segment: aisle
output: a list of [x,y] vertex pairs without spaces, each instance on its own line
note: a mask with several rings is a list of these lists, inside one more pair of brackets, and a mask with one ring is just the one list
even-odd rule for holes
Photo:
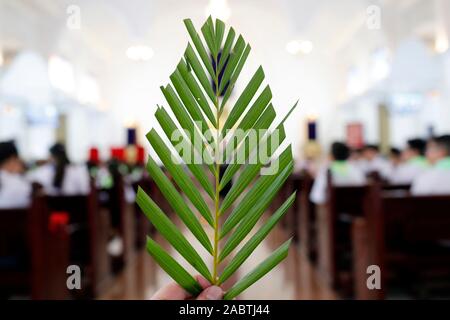
[[[239,299],[285,299],[289,300],[296,299],[335,299],[336,297],[332,290],[323,285],[313,267],[305,257],[298,251],[296,246],[292,245],[288,258],[264,278],[244,292]],[[118,277],[113,289],[100,299],[149,299],[158,288],[172,281],[152,260],[144,250],[136,253],[132,262]],[[288,237],[280,226],[273,230],[271,234],[260,246],[239,270],[239,277],[243,276],[272,251],[275,247]],[[202,250],[190,233],[184,230],[184,234],[197,249]],[[179,255],[170,251],[181,262]],[[193,271],[188,265],[182,263],[188,270]],[[236,279],[230,279],[231,283]],[[162,242],[161,238],[156,240]]]

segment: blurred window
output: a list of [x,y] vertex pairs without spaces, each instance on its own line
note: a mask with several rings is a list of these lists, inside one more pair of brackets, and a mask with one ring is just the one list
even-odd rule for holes
[[57,56],[52,56],[49,60],[49,66],[48,64],[49,72],[49,76],[51,84],[56,88],[68,94],[72,94],[75,92],[75,88],[74,71],[72,65],[67,61]]

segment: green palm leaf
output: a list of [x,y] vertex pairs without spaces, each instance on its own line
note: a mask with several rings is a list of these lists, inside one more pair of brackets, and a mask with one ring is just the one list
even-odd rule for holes
[[215,117],[200,87],[191,73],[189,72],[187,64],[182,60],[181,60],[177,67],[177,69],[181,74],[184,80],[187,84],[189,88],[195,99],[200,106],[202,110],[208,118],[212,125],[216,125],[215,121]]
[[[247,45],[240,59],[238,64],[231,77],[230,78],[228,86],[224,94],[224,97],[221,104],[221,112],[223,109],[223,107],[229,99],[234,88],[237,80],[244,66],[250,52],[251,48],[249,45]],[[222,91],[225,88],[221,88]],[[223,91],[220,92],[223,93]],[[224,83],[226,82],[221,82]]]
[[[259,130],[267,130],[270,126],[276,117],[276,113],[271,103],[263,112],[256,122],[255,121],[253,125],[250,129],[248,124],[242,123],[242,124],[236,134],[231,135],[230,139],[225,147],[223,161],[226,162],[231,162],[234,164],[239,164],[243,162],[244,156],[246,161],[248,154],[245,152],[249,150],[253,143],[258,144],[260,138],[259,133],[258,135]],[[241,148],[239,148],[242,143],[246,143]],[[221,188],[223,187],[222,182],[223,176],[221,180]],[[244,133],[242,136],[242,131]],[[229,177],[232,178],[232,175]],[[250,139],[254,139],[253,141]]]
[[271,270],[287,257],[289,246],[292,240],[289,240],[282,245],[260,264],[252,271],[234,285],[224,296],[224,300],[230,300],[234,298],[257,281]]
[[211,275],[207,267],[199,255],[178,229],[149,196],[140,188],[139,188],[137,193],[136,200],[141,209],[154,226],[175,249],[199,272],[207,279],[211,279]]
[[[260,178],[251,189],[243,198],[241,201],[232,212],[225,222],[222,229],[221,234],[221,238],[229,232],[246,214],[260,199],[264,199],[261,197],[267,189],[273,187],[273,182],[277,179],[277,175],[265,175]],[[292,154],[289,146],[278,159],[280,169],[289,167],[289,163],[292,162]],[[219,212],[224,213],[229,207],[228,203],[224,203],[221,208]],[[290,170],[287,174],[290,174],[292,170]],[[281,175],[284,171],[279,174]]]
[[[262,67],[259,67],[258,69],[236,102],[227,119],[224,125],[223,130],[227,130],[231,128],[237,121],[239,119],[254,96],[265,77]],[[224,105],[224,102],[221,103]]]
[[206,233],[190,208],[184,201],[183,197],[178,192],[167,177],[162,170],[150,156],[149,157],[147,165],[147,169],[152,178],[155,182],[162,193],[177,214],[194,235],[205,248],[211,254],[213,249]]
[[[230,237],[225,244],[221,252],[219,257],[219,261],[223,261],[224,258],[233,251],[252,229],[256,224],[275,196],[278,191],[282,186],[288,177],[290,172],[293,167],[292,162],[275,180],[267,189],[259,199],[261,199],[255,205],[250,208],[248,212],[239,224],[235,231]],[[224,237],[222,236],[227,233],[221,233],[221,238]]]
[[[236,161],[236,157],[243,155],[243,162],[247,161],[248,157],[256,148],[260,148],[264,144],[269,146],[271,145],[270,141],[274,134],[275,133],[271,133],[266,136],[265,135],[261,142],[258,135],[257,138],[257,144],[247,149],[246,144],[248,137],[246,137],[246,141],[243,145],[239,146],[235,152],[233,162],[231,165],[229,165],[220,181],[220,189],[222,189],[233,177],[240,168],[242,164]],[[284,129],[284,123],[287,118],[292,112],[296,108],[298,101],[293,106],[280,124],[276,127],[278,134],[278,139],[279,143],[282,143],[286,137]],[[260,127],[257,123],[254,128],[261,129],[265,127],[263,123]],[[263,116],[257,121],[263,120]],[[265,112],[270,111],[270,108],[268,111],[267,108]]]
[[[242,35],[237,35],[233,27],[227,30],[223,22],[209,17],[198,32],[190,19],[183,20],[192,42],[187,45],[184,55],[170,76],[170,83],[160,88],[173,114],[173,119],[163,107],[158,106],[154,115],[167,140],[162,139],[154,128],[149,131],[147,138],[153,150],[173,180],[169,179],[152,156],[148,158],[147,171],[184,225],[213,258],[213,264],[209,270],[201,256],[187,240],[183,233],[142,189],[138,189],[136,200],[143,212],[159,232],[184,259],[213,284],[219,285],[231,277],[266,237],[287,211],[295,199],[295,195],[290,196],[247,242],[244,241],[266,211],[270,204],[293,170],[292,150],[290,145],[280,150],[279,146],[286,138],[284,123],[287,116],[277,125],[273,126],[276,115],[270,87],[263,84],[265,76],[262,66],[258,68],[240,94],[235,92],[236,85],[252,49]],[[196,295],[201,291],[200,285],[184,268],[155,242],[149,237],[146,248],[156,261],[171,277],[191,294]],[[286,257],[290,241],[287,241],[251,272],[235,284],[224,296],[231,300],[267,273]],[[219,266],[241,243],[242,247],[219,275]],[[220,193],[232,180],[236,181],[221,201]],[[229,165],[220,178],[220,166],[225,160]],[[220,221],[221,214],[232,211],[222,225]],[[227,104],[234,93],[237,99],[232,107]],[[226,108],[230,108],[228,116],[224,119],[220,119]],[[210,225],[201,225],[200,216]],[[208,198],[214,202],[213,208],[208,206]],[[276,169],[267,174],[268,165]],[[222,238],[230,233],[226,243]]]
[[[240,130],[248,132],[248,129],[252,128],[257,121],[259,117],[265,111],[266,107],[270,110],[274,108],[270,103],[268,107],[267,105],[272,97],[269,86],[267,87],[260,96],[255,102],[241,121],[238,126]],[[226,147],[226,151],[229,152],[235,149],[245,137],[245,135],[238,134],[240,135],[232,135],[231,140]],[[226,136],[225,127],[222,131],[222,135]]]
[[[224,73],[220,83],[219,92],[220,93],[222,93],[226,85],[235,71],[242,56],[243,56],[244,50],[249,51],[251,49],[247,46],[246,46],[245,42],[242,36],[239,36],[237,41],[231,53],[231,56],[227,65],[224,70]],[[246,57],[244,53],[244,55],[244,60]],[[248,56],[248,51],[247,53]]]
[[216,41],[215,36],[212,18],[210,16],[202,27],[201,30],[205,40],[210,51],[214,57],[217,57],[218,51],[218,49],[215,42]]
[[191,20],[189,19],[185,19],[184,22],[187,29],[196,49],[205,67],[208,71],[210,75],[210,76],[214,78],[215,74],[213,67],[208,54],[204,47],[204,46]]
[[149,253],[158,263],[164,270],[168,274],[182,287],[191,294],[195,296],[199,294],[202,290],[202,288],[198,282],[174,259],[160,246],[153,240],[147,236],[147,241],[146,248]]
[[280,220],[284,215],[292,204],[297,193],[293,193],[283,204],[268,220],[252,237],[239,251],[227,266],[226,266],[219,279],[219,284],[220,284],[227,280],[245,261],[257,247],[265,238],[274,227]]
[[[214,191],[212,186],[207,176],[203,170],[203,166],[191,161],[185,163],[200,184],[211,198],[215,197],[214,196]],[[155,116],[169,140],[171,139],[171,135],[178,129],[177,127],[166,111],[162,108],[158,108],[156,112],[155,111]],[[183,136],[183,140],[189,148],[190,154],[191,159],[195,159],[196,156],[199,157],[198,153],[192,145],[188,139]],[[187,156],[183,153],[183,149],[179,149],[178,152],[180,157]],[[171,141],[174,148],[176,144]],[[212,166],[210,166],[211,170],[214,170]],[[210,161],[212,162],[212,158]]]
[[215,95],[209,80],[201,65],[201,64],[196,55],[191,45],[189,43],[188,45],[185,52],[185,57],[188,64],[193,70],[203,88],[212,102],[214,102],[215,98]]
[[195,186],[192,181],[181,167],[172,161],[172,153],[169,148],[165,145],[163,141],[153,128],[147,135],[148,140],[156,152],[167,169],[171,174],[175,181],[182,190],[191,201],[193,205],[197,208],[204,218],[212,225],[213,223],[211,214],[207,205],[205,201],[198,190]]
[[220,73],[225,65],[226,61],[228,60],[231,49],[235,36],[235,32],[233,28],[230,28],[224,45],[222,50],[222,54],[220,59],[218,68],[217,72]]
[[178,70],[176,70],[170,77],[171,80],[177,92],[188,112],[194,121],[200,124],[200,131],[204,134],[209,128],[209,127],[194,97],[194,94],[192,93]]

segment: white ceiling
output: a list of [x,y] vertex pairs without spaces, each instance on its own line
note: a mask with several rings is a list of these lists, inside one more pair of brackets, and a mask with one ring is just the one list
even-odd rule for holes
[[[267,81],[273,92],[273,104],[280,117],[300,98],[300,106],[286,123],[286,131],[295,153],[300,152],[305,127],[301,125],[308,116],[313,115],[320,119],[319,134],[323,142],[343,135],[343,127],[336,124],[344,118],[338,113],[342,93],[346,91],[346,78],[350,67],[367,61],[374,49],[387,47],[393,54],[404,40],[414,36],[433,41],[437,28],[444,27],[450,35],[450,0],[228,0],[231,16],[228,22],[252,44],[252,52],[236,88],[240,92],[259,64],[264,66]],[[152,121],[154,106],[165,103],[158,87],[168,82],[168,77],[181,57],[188,39],[182,19],[190,17],[198,27],[205,18],[205,10],[210,0],[0,0],[0,48],[3,52],[29,50],[37,52],[45,59],[54,54],[64,57],[79,69],[94,76],[99,82],[102,98],[102,107],[109,108],[108,117],[115,118],[102,126],[96,123],[94,133],[86,129],[88,118],[73,118],[77,148],[93,139],[88,136],[103,136],[106,145],[123,143],[123,125],[134,121],[144,133],[156,124]],[[156,54],[148,63],[136,63],[127,59],[125,52],[128,47],[137,43],[151,46]],[[285,50],[286,43],[294,39],[309,40],[315,45],[310,56],[291,56]],[[367,29],[367,8],[373,4],[381,8],[381,30]],[[67,7],[77,5],[81,11],[81,30],[72,30],[67,27]]]
[[[199,25],[205,17],[204,11],[209,0],[52,0],[0,0],[0,50],[15,50],[32,49],[47,57],[52,54],[59,54],[99,78],[114,76],[114,70],[130,67],[130,61],[126,60],[125,51],[130,45],[141,43],[151,46],[156,53],[155,61],[160,53],[168,63],[176,63],[187,39],[182,22],[183,18],[190,17]],[[447,27],[450,31],[450,18],[444,16],[442,3],[449,4],[446,0],[250,0],[227,0],[232,12],[229,23],[245,35],[260,58],[276,56],[290,39],[307,39],[313,41],[315,58],[334,64],[343,70],[365,58],[376,48],[385,46],[394,49],[402,39],[409,38],[414,32],[423,36],[434,32],[439,21],[447,18]],[[372,33],[366,28],[367,7],[375,4],[381,7],[382,29]],[[78,5],[81,11],[81,30],[71,30],[65,26],[68,16],[66,10],[70,5]]]
[[[164,83],[181,56],[188,38],[182,22],[182,18],[191,17],[198,26],[205,20],[205,8],[210,0],[4,0],[0,0],[0,48],[4,50],[16,50],[31,49],[47,57],[52,54],[61,55],[98,79],[107,104],[113,109],[130,111],[129,105],[134,106],[135,114],[141,114],[146,105],[155,105],[160,96],[158,86]],[[259,63],[266,67],[267,74],[274,92],[281,92],[280,104],[286,109],[298,96],[305,97],[305,105],[312,101],[327,106],[333,103],[335,93],[341,91],[344,84],[343,77],[349,66],[365,58],[377,47],[395,48],[401,40],[413,35],[433,32],[442,19],[449,23],[441,3],[448,5],[449,0],[227,0],[232,12],[228,23],[245,36],[247,41],[252,44],[254,61],[252,67]],[[125,50],[136,42],[151,46],[156,54],[150,63],[137,65],[126,58]],[[292,39],[310,39],[315,46],[311,57],[292,57],[285,52],[285,44]],[[368,30],[366,23],[367,15],[366,10],[371,4],[381,7],[381,30]],[[66,26],[68,5],[78,5],[81,11],[81,30],[71,30]],[[327,90],[331,98],[320,100],[321,90]],[[289,94],[282,90],[285,82],[289,82]],[[331,79],[332,83],[327,87],[326,81]]]
[[[0,0],[0,45],[17,47],[32,46],[46,53],[51,52],[60,46],[65,47],[62,37],[66,37],[68,42],[76,40],[84,42],[103,58],[108,58],[108,51],[114,51],[127,45],[131,42],[146,39],[151,42],[149,37],[157,20],[164,19],[171,25],[175,27],[180,24],[179,16],[187,17],[193,14],[203,19],[203,12],[208,2],[207,0],[176,1],[172,0],[60,0]],[[376,4],[382,8],[383,22],[389,29],[384,31],[390,36],[402,32],[402,28],[411,29],[407,21],[412,21],[417,29],[420,25],[433,23],[436,18],[434,0],[347,0],[343,1],[329,0],[228,0],[232,13],[231,21],[235,24],[245,24],[246,20],[252,23],[255,29],[264,31],[267,40],[280,35],[270,34],[270,14],[282,15],[291,36],[311,38],[315,44],[325,46],[327,51],[345,48],[354,37],[364,26],[365,10],[369,5]],[[83,30],[77,36],[68,34],[65,25],[67,16],[66,10],[69,5],[77,5],[81,8]],[[253,20],[253,14],[259,11],[268,11],[267,20]],[[169,34],[172,30],[160,30]],[[245,12],[246,16],[241,18],[241,12]],[[401,17],[397,15],[401,11]]]

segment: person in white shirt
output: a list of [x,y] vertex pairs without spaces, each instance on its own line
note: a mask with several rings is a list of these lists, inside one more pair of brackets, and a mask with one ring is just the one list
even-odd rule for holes
[[29,184],[23,176],[24,168],[23,164],[18,155],[18,152],[13,142],[2,142],[0,145],[0,209],[12,209],[25,208],[29,206],[32,188],[30,182]]
[[411,184],[413,180],[428,169],[429,165],[427,160],[425,157],[426,142],[421,139],[412,139],[407,142],[407,146],[402,153],[402,157],[403,163],[394,169],[390,178],[389,181],[392,184]]
[[90,191],[90,176],[87,167],[83,165],[75,165],[71,164],[67,156],[65,148],[63,145],[58,143],[51,147],[50,151],[51,157],[49,163],[35,169],[30,172],[27,177],[32,182],[38,183],[43,186],[45,193],[49,195],[87,195]]
[[402,153],[400,149],[393,147],[391,147],[389,153],[388,159],[390,163],[393,170],[399,167],[403,162],[402,157]]
[[392,171],[392,167],[388,160],[384,159],[380,154],[378,146],[374,145],[366,145],[363,149],[362,153],[363,157],[363,161],[362,168],[366,175],[373,173],[378,173],[383,179],[388,179]]
[[359,169],[360,171],[365,172],[364,170],[365,168],[365,161],[363,157],[363,148],[353,148],[355,149],[351,149],[350,154],[348,161]]
[[430,168],[416,178],[413,182],[411,191],[413,195],[450,195],[450,135],[446,135],[429,140],[427,146],[426,157],[431,164]]
[[316,204],[322,204],[326,202],[327,198],[326,194],[327,186],[327,173],[329,169],[331,172],[332,182],[334,186],[357,186],[364,185],[366,182],[365,176],[362,170],[349,161],[350,151],[346,144],[338,142],[334,142],[331,147],[330,162],[327,166],[322,167],[315,180],[311,191],[310,198],[311,201]]

